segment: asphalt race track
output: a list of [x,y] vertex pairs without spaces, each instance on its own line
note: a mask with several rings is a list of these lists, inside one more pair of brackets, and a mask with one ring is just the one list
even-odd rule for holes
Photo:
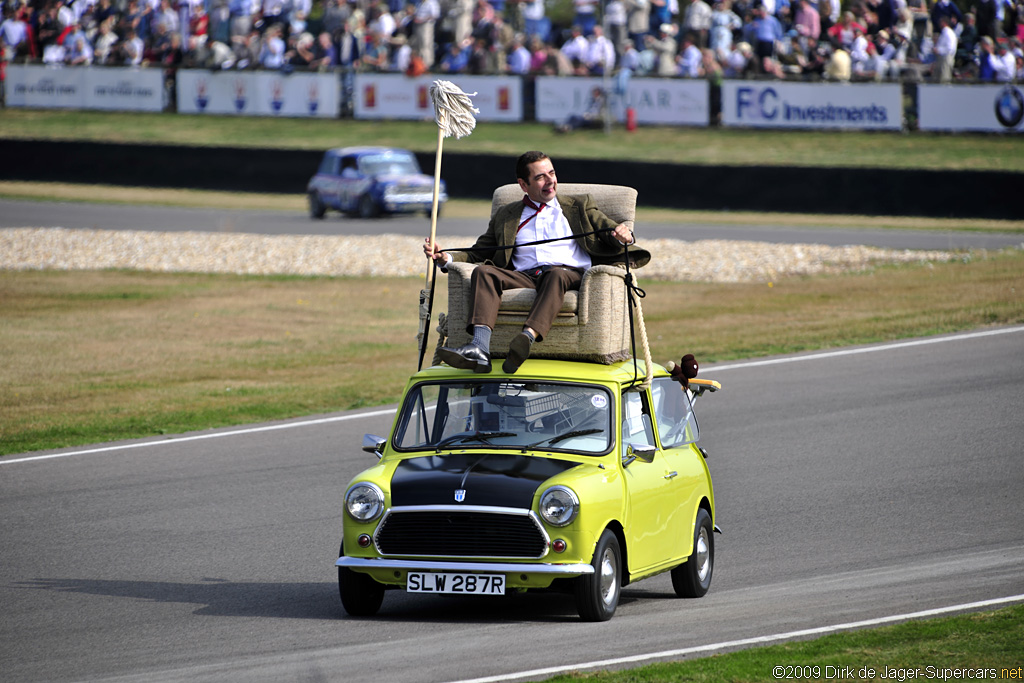
[[614,620],[600,625],[579,622],[571,596],[530,594],[501,598],[435,598],[390,592],[378,617],[362,620],[345,617],[338,600],[335,567],[345,484],[374,457],[359,450],[363,433],[387,433],[392,407],[146,440],[0,458],[0,518],[4,519],[0,568],[0,664],[4,681],[320,681],[377,680],[398,683],[544,679],[561,668],[611,661],[613,666],[720,651],[776,636],[786,638],[913,613],[989,601],[1024,602],[1024,425],[1024,325],[895,343],[701,367],[701,376],[721,380],[724,391],[699,399],[696,409],[715,485],[719,526],[711,592],[700,601],[675,599],[667,574],[628,587]]
[[[266,234],[313,234],[334,235],[391,233],[426,237],[430,232],[430,219],[423,216],[399,216],[362,220],[331,212],[322,220],[314,220],[305,215],[287,212],[203,209],[74,203],[48,203],[0,198],[0,228],[21,227],[61,227],[71,229],[96,229],[223,232]],[[993,249],[1022,246],[1024,238],[1021,234],[960,231],[938,231],[797,227],[759,225],[642,223],[636,227],[641,238],[671,238],[691,241],[705,239],[747,240],[780,243],[814,243],[835,246],[854,244],[899,249]],[[474,238],[483,232],[485,225],[480,219],[446,219],[442,213],[437,228],[439,234]]]

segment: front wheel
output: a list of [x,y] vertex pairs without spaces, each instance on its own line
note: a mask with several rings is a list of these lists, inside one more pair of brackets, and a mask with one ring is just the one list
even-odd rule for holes
[[714,544],[713,527],[710,515],[704,508],[698,510],[694,534],[694,545],[692,553],[687,561],[672,570],[671,575],[674,590],[679,597],[696,598],[704,596],[709,589],[712,577],[714,562]]
[[360,197],[358,205],[358,213],[360,218],[373,218],[377,216],[379,212],[379,208],[373,198],[368,194]]
[[[366,574],[356,572],[346,567],[338,567],[338,575],[340,598],[345,611],[352,616],[372,616],[377,613],[383,602],[385,587]],[[339,554],[343,554],[343,547]]]
[[578,613],[582,620],[596,622],[609,620],[615,614],[621,591],[621,553],[618,540],[614,533],[606,528],[598,541],[592,562],[595,572],[576,579],[575,592]]

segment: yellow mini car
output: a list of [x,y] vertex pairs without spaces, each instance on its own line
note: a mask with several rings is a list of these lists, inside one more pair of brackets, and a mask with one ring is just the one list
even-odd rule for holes
[[343,540],[337,564],[342,605],[350,615],[369,616],[379,611],[387,588],[417,593],[502,596],[505,592],[562,588],[573,592],[581,619],[604,622],[614,615],[624,585],[670,570],[676,595],[701,598],[710,587],[714,564],[715,501],[705,451],[697,447],[698,427],[693,410],[693,398],[720,386],[708,380],[690,380],[687,389],[657,365],[649,388],[640,386],[645,374],[642,362],[627,361],[609,365],[555,360],[527,360],[513,376],[496,371],[484,375],[440,365],[423,370],[409,380],[389,438],[365,435],[363,449],[378,455],[380,461],[354,478],[346,490]]

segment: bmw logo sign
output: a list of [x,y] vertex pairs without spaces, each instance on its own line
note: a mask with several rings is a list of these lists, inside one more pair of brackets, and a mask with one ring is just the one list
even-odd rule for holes
[[995,101],[995,114],[998,121],[1006,128],[1014,128],[1018,126],[1024,118],[1024,97],[1016,87],[1008,86],[1001,90]]

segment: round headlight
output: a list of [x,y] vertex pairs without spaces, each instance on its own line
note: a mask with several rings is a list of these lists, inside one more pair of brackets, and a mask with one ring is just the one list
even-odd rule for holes
[[381,514],[383,508],[384,498],[380,489],[375,485],[363,482],[353,485],[346,494],[345,501],[347,511],[356,521],[365,522],[372,520]]
[[540,499],[540,514],[547,523],[559,527],[567,525],[575,518],[579,508],[579,502],[573,491],[563,486],[556,486],[545,490]]

